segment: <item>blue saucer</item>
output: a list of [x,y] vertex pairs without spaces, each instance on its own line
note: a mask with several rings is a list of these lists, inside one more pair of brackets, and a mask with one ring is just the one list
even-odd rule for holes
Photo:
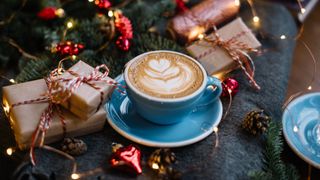
[[[110,125],[120,134],[128,139],[140,144],[153,147],[178,147],[188,145],[202,140],[213,132],[213,128],[218,126],[222,116],[222,104],[220,100],[199,109],[191,113],[186,119],[179,123],[171,125],[160,125],[149,122],[138,115],[135,111],[128,97],[115,90],[112,95],[110,101],[106,104],[107,118]],[[115,79],[118,83],[124,84],[123,76],[121,75]]]
[[297,155],[310,164],[317,168],[320,168],[320,128],[317,128],[318,122],[320,125],[320,93],[311,93],[302,96],[296,99],[289,104],[284,112],[282,119],[284,136],[289,145],[294,151]]

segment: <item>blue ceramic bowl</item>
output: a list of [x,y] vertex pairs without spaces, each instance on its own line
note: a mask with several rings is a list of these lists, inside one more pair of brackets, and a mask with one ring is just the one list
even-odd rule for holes
[[320,93],[309,93],[301,96],[291,102],[284,111],[282,119],[284,136],[289,145],[297,155],[310,164],[317,168],[320,168]]

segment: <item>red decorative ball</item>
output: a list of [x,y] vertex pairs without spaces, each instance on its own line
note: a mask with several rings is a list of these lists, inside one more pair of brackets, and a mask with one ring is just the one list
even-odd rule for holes
[[56,52],[60,54],[61,55],[68,55],[72,56],[73,55],[77,55],[84,49],[84,45],[82,44],[80,44],[74,43],[70,41],[65,41],[67,42],[62,42],[58,44],[55,48]]
[[122,50],[124,51],[128,51],[130,48],[130,43],[129,39],[125,38],[121,36],[119,36],[116,42],[117,47]]
[[223,88],[222,96],[224,97],[229,96],[229,91],[232,96],[236,95],[239,90],[239,84],[235,79],[231,78],[226,78],[223,82],[222,84]]
[[101,10],[107,9],[112,6],[111,5],[111,4],[109,0],[95,0],[95,6],[96,4],[98,8],[103,9]]
[[182,0],[176,0],[176,10],[178,13],[182,13],[187,11],[188,9],[186,6],[184,1]]
[[136,174],[140,174],[142,173],[141,162],[141,152],[139,149],[132,145],[131,145],[124,147],[120,147],[113,153],[109,162],[111,166],[111,167],[116,168],[135,173]]
[[56,7],[47,7],[43,9],[39,12],[38,12],[37,16],[41,19],[46,20],[51,20],[56,18],[57,17],[56,10],[57,10]]
[[132,39],[133,37],[133,33],[132,26],[131,22],[127,17],[120,13],[116,13],[115,26],[120,33],[122,37],[126,38],[127,39]]

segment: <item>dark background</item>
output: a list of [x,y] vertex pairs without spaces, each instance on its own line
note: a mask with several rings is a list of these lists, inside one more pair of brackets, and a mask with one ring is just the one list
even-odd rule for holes
[[[289,83],[287,91],[287,96],[289,96],[293,93],[300,90],[306,88],[307,83],[310,79],[313,65],[309,59],[308,55],[305,49],[298,43],[294,52],[294,56],[291,74],[289,79]],[[1,107],[1,122],[0,126],[2,126],[0,134],[4,134],[7,136],[1,136],[1,142],[4,143],[0,145],[0,179],[9,179],[11,175],[15,169],[20,163],[24,158],[23,153],[17,153],[13,156],[9,157],[5,153],[6,148],[10,146],[14,146],[14,139],[7,120],[5,119],[4,114]],[[317,58],[320,58],[320,42],[318,37],[320,36],[320,8],[319,3],[314,10],[306,20],[304,24],[305,30],[301,38],[308,43]],[[283,154],[284,159],[289,162],[293,163],[298,168],[302,175],[302,179],[319,179],[320,175],[320,171],[313,168],[303,161],[296,155],[293,152],[286,144],[285,146],[285,150]],[[17,73],[14,69],[15,65],[11,64],[9,69],[5,69],[1,70],[1,74],[5,75],[7,77],[11,78]],[[313,90],[318,91],[320,90],[320,84],[319,79],[313,86]],[[1,80],[0,83],[1,87],[10,83],[5,80]],[[317,64],[320,70],[320,63]],[[319,70],[317,76],[320,77]],[[309,170],[311,174],[308,173]],[[307,176],[311,175],[311,177]]]

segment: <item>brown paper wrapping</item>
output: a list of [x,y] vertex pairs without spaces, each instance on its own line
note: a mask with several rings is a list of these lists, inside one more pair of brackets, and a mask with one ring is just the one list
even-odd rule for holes
[[[210,75],[215,75],[228,72],[236,68],[238,65],[225,50],[219,47],[213,47],[207,42],[203,40],[198,40],[200,41],[195,42],[191,45],[187,47],[188,52],[199,61],[204,67]],[[235,39],[248,45],[252,48],[257,48],[261,46],[260,42],[256,38],[249,28],[245,25],[241,18],[238,18],[228,24],[217,31],[219,35],[222,39],[226,41],[234,37],[239,37]],[[212,48],[214,49],[214,51],[201,58],[197,58]],[[214,35],[212,33],[207,37],[210,39],[215,39]],[[240,32],[241,36],[238,36]]]
[[[114,87],[102,81],[103,82],[94,82],[95,86],[100,87],[100,90],[97,90],[85,83],[84,83],[72,93],[71,97],[64,103],[61,105],[64,107],[74,114],[80,118],[85,120],[92,116],[97,110],[100,103],[100,92],[101,90],[104,94],[104,98],[103,96],[104,101],[103,103],[107,100],[109,95],[112,91]],[[82,61],[80,61],[69,69],[77,73],[81,76],[86,76],[90,74],[94,69],[94,68],[87,64]],[[61,75],[61,77],[66,78],[74,78],[71,74],[66,71],[65,73]],[[112,79],[108,77],[104,80],[110,80]]]
[[238,13],[239,9],[239,4],[235,4],[235,0],[204,0],[204,1],[193,7],[190,10],[176,16],[169,22],[168,26],[168,30],[173,38],[181,42],[186,43],[190,42],[196,39],[200,33],[204,33],[215,25],[217,26],[221,23],[233,17]]
[[[43,103],[22,105],[14,107],[10,110],[10,115],[8,112],[10,105],[20,102],[37,98],[47,90],[46,82],[41,78],[40,80],[37,80],[19,84],[3,87],[3,102],[4,108],[8,116],[12,129],[13,129],[16,141],[19,148],[22,149],[29,147],[32,139],[32,135],[36,128],[40,119],[40,116],[48,106],[48,103]],[[81,120],[70,112],[63,110],[63,115],[65,119],[66,123],[66,128],[67,136],[71,137],[84,135],[98,131],[102,130],[106,120],[106,114],[103,108],[102,108],[86,121]],[[63,127],[59,119],[55,114],[50,126],[50,127],[47,131],[45,138],[45,142],[46,144],[54,142],[63,138]]]

